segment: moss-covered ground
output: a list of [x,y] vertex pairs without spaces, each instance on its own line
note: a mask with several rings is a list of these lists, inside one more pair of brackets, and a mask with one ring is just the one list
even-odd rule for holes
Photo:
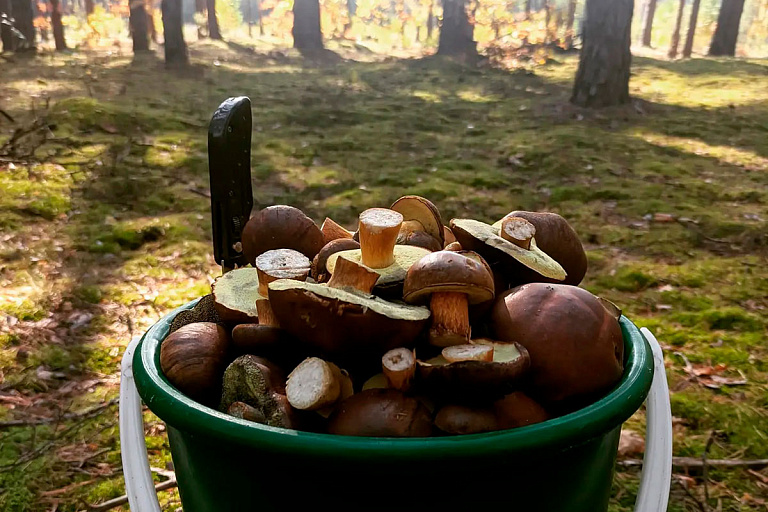
[[[89,51],[0,60],[0,105],[16,122],[0,117],[0,148],[16,129],[38,122],[40,128],[0,151],[0,423],[0,509],[75,511],[123,494],[116,406],[77,419],[66,418],[117,397],[118,365],[125,345],[166,311],[206,292],[218,271],[211,254],[206,143],[207,122],[218,104],[229,96],[248,95],[253,104],[252,170],[256,208],[280,202],[297,206],[320,222],[326,215],[349,225],[363,208],[388,205],[402,194],[420,194],[436,202],[446,218],[462,215],[492,222],[513,209],[558,211],[572,223],[588,250],[590,268],[583,286],[619,304],[638,325],[650,327],[664,345],[675,427],[674,455],[723,459],[768,459],[768,261],[768,61],[694,59],[677,63],[636,57],[631,82],[634,105],[595,112],[572,108],[567,101],[577,59],[557,56],[543,67],[514,71],[467,67],[431,59],[400,60],[367,58],[317,66],[288,52],[265,52],[223,43],[192,43],[193,69],[183,74],[167,72],[156,57]],[[676,468],[669,510],[766,510],[768,474],[764,468],[710,468],[706,482],[700,471]],[[617,469],[611,511],[631,511],[640,471],[622,466]],[[153,466],[164,467],[171,460],[163,424],[147,412],[147,442]],[[168,511],[180,506],[176,491],[160,493]],[[627,422],[628,429],[643,431],[643,410]],[[11,427],[7,421],[34,422],[54,418],[53,422]]]

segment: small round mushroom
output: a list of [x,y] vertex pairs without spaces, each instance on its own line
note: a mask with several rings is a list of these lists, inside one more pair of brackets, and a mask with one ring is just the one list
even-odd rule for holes
[[[464,249],[475,251],[488,261],[493,270],[503,273],[509,281],[517,283],[529,279],[540,279],[547,278],[560,281],[564,280],[567,276],[566,272],[558,262],[539,248],[536,237],[525,238],[530,230],[528,226],[518,221],[507,221],[506,239],[501,233],[501,224],[491,225],[472,219],[453,219],[450,224],[452,230],[458,241]],[[523,240],[517,240],[515,236],[522,236]],[[544,276],[539,278],[534,276]]]
[[429,298],[433,319],[429,335],[429,341],[431,345],[443,347],[468,343],[471,331],[468,305],[491,301],[494,296],[494,287],[493,276],[488,267],[476,260],[459,253],[443,250],[426,255],[409,269],[404,285],[403,298],[407,303],[417,303],[425,301]]
[[339,435],[379,437],[430,437],[433,432],[432,418],[428,409],[418,400],[394,389],[367,389],[352,396],[340,403],[329,419],[328,433]]
[[242,236],[242,242],[243,252],[248,262],[254,265],[257,257],[264,252],[275,249],[293,249],[303,254],[311,260],[325,244],[325,238],[323,233],[314,221],[297,208],[285,205],[275,205],[264,208],[251,217],[243,229]]

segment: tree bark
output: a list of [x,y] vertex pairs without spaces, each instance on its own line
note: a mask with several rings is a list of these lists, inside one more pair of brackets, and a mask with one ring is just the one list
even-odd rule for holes
[[440,28],[439,40],[437,53],[441,55],[472,57],[477,55],[476,43],[473,39],[474,26],[470,22],[466,11],[465,0],[443,0],[443,16]]
[[[0,41],[2,41],[3,51],[14,51],[14,40],[12,31],[10,26],[0,23]],[[0,17],[5,14],[6,20],[13,19],[10,0],[0,0]]]
[[686,39],[682,55],[685,58],[690,58],[692,53],[692,49],[694,41],[695,33],[701,0],[693,0],[692,9],[689,22],[688,31],[686,35]]
[[94,13],[94,1],[92,0],[85,0],[84,5],[86,16],[90,15]]
[[434,7],[434,0],[431,0],[429,7],[426,27],[427,31],[427,40],[430,40],[432,36],[435,24]]
[[62,51],[67,49],[67,47],[64,35],[64,29],[62,23],[62,16],[60,8],[59,0],[50,0],[51,8],[51,22],[54,40],[55,42],[55,47],[57,51]]
[[718,17],[717,26],[711,42],[709,53],[710,56],[734,56],[739,32],[740,21],[744,6],[745,0],[723,0]]
[[629,102],[629,81],[631,61],[631,23],[633,12],[633,0],[587,0],[583,25],[583,43],[571,101],[577,105],[587,107],[599,107],[623,104]]
[[569,0],[568,7],[566,22],[566,30],[564,42],[565,49],[570,49],[573,47],[574,31],[575,14],[577,5],[577,0]]
[[130,0],[130,5],[129,23],[132,40],[134,54],[137,53],[149,51],[148,22],[148,14],[145,10],[145,5],[144,0]]
[[219,28],[216,12],[216,0],[207,0],[207,10],[208,32],[210,39],[221,40],[222,38]]
[[206,0],[195,0],[195,12],[200,14],[205,13],[207,7]]
[[185,66],[189,63],[187,48],[183,35],[182,18],[182,0],[162,0],[161,4],[162,18],[164,33],[165,62],[167,67],[178,67]]
[[651,47],[652,28],[657,4],[657,0],[647,0],[644,5],[643,11],[642,24],[643,30],[642,28],[641,44],[645,47]]
[[668,57],[672,59],[676,58],[679,45],[681,28],[684,8],[686,0],[680,0],[675,24],[674,31],[672,36],[670,48],[668,52]]
[[526,20],[530,19],[531,10],[532,6],[532,0],[526,0],[525,3],[525,18]]
[[294,19],[292,33],[294,41],[294,47],[300,50],[309,51],[323,49],[322,33],[320,22],[320,11],[319,0],[294,0],[293,13]]
[[15,21],[14,25],[25,38],[24,48],[29,49],[35,48],[36,44],[35,37],[34,18],[31,0],[11,0],[11,11]]

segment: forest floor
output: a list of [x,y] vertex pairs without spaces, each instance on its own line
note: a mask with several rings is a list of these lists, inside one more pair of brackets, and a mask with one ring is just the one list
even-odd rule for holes
[[[671,392],[676,456],[736,460],[768,459],[768,61],[697,59],[675,62],[635,57],[630,87],[635,103],[624,108],[585,112],[567,104],[577,59],[561,56],[530,70],[477,69],[431,59],[356,59],[318,66],[286,51],[263,52],[242,45],[209,42],[191,44],[192,68],[184,73],[168,72],[154,54],[137,58],[116,49],[0,59],[0,108],[15,121],[0,120],[0,510],[83,510],[124,493],[117,422],[118,367],[125,345],[170,309],[208,292],[219,270],[211,256],[206,143],[208,120],[219,103],[229,96],[248,95],[253,103],[252,169],[256,208],[282,202],[299,207],[320,222],[326,215],[350,226],[362,208],[388,205],[401,194],[420,194],[434,201],[447,219],[461,214],[492,222],[514,209],[558,211],[572,223],[587,248],[590,268],[583,286],[619,304],[637,325],[650,327],[663,344]],[[670,511],[768,510],[768,471],[764,466],[702,469],[675,466]],[[618,466],[610,511],[631,511],[639,481],[637,466]],[[163,423],[147,412],[146,435],[152,465],[165,469],[171,460]],[[178,493],[174,490],[159,493],[167,511],[179,507]],[[644,431],[642,409],[625,426],[629,434]],[[639,448],[622,449],[621,460],[642,458]]]

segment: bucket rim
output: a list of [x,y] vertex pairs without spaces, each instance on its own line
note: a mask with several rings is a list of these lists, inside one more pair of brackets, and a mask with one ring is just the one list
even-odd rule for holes
[[573,412],[540,423],[512,429],[475,434],[419,438],[387,438],[347,436],[300,431],[264,425],[233,417],[192,400],[173,387],[160,370],[160,345],[169,332],[172,320],[180,312],[195,306],[198,298],[169,313],[150,328],[141,339],[133,358],[133,372],[139,395],[150,410],[171,428],[226,443],[233,443],[275,452],[305,456],[365,458],[382,457],[388,460],[432,457],[473,458],[496,454],[501,450],[515,452],[561,449],[577,446],[617,428],[636,412],[645,400],[651,385],[654,371],[653,358],[649,344],[635,324],[622,314],[619,320],[625,344],[625,371],[619,383],[601,399]]

